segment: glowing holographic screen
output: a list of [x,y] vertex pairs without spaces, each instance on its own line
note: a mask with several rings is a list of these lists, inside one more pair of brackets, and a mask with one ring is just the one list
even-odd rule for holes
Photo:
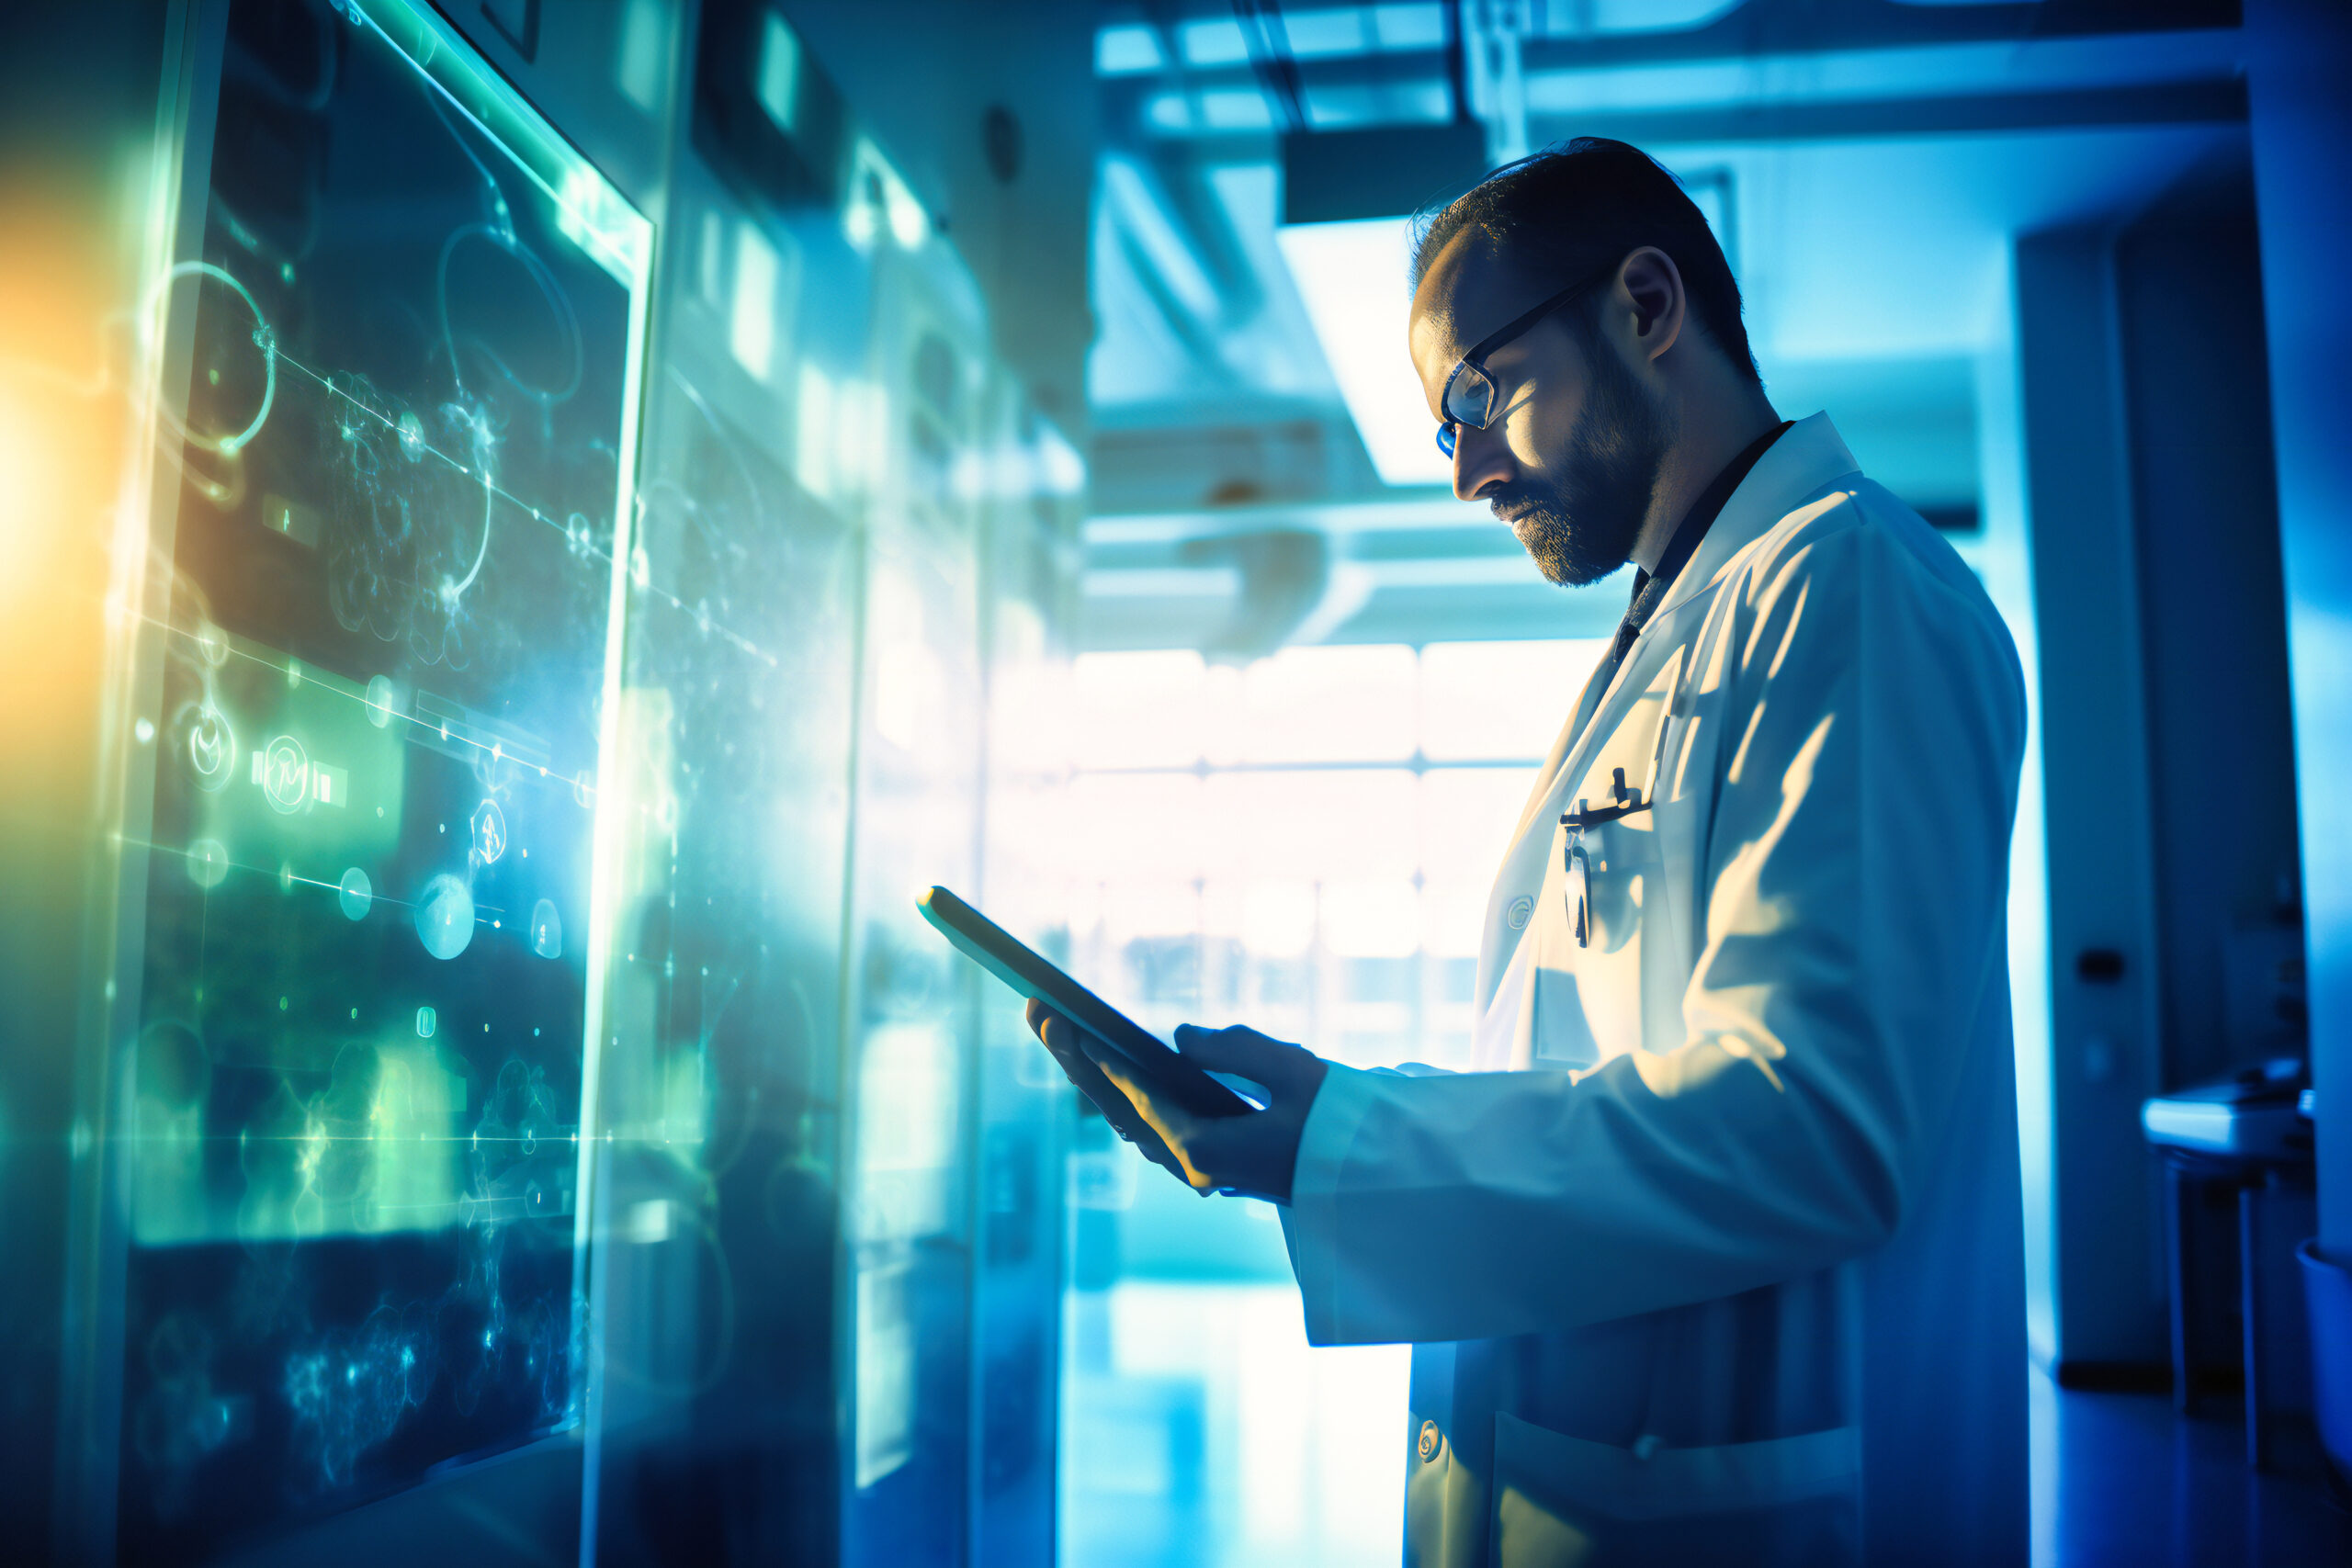
[[162,445],[182,488],[154,542],[169,582],[144,608],[156,649],[153,815],[121,827],[163,872],[144,879],[124,1128],[121,1426],[116,1539],[125,1560],[209,1559],[248,1535],[406,1488],[437,1469],[579,1426],[589,1372],[581,1351],[583,1136],[595,1079],[603,944],[560,935],[596,931],[592,878],[628,565],[648,228],[426,9],[388,0],[286,7],[232,0],[214,130],[182,175],[182,207],[205,215],[198,252],[160,270],[146,330],[181,329],[190,350],[185,390],[168,386]]

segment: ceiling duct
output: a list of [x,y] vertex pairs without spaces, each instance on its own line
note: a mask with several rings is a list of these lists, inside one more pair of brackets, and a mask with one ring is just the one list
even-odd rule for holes
[[1487,173],[1487,136],[1485,126],[1471,120],[1445,126],[1392,126],[1344,131],[1292,133],[1282,138],[1283,182],[1281,222],[1286,225],[1398,216],[1461,193]]
[[1332,544],[1327,534],[1313,528],[1279,527],[1255,532],[1206,536],[1184,541],[1177,553],[1187,567],[1232,566],[1239,575],[1239,590],[1231,620],[1204,645],[1203,653],[1219,662],[1244,662],[1276,652],[1313,615],[1332,585]]

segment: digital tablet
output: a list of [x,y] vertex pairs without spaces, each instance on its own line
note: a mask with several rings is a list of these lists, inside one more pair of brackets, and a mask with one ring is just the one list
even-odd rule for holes
[[1235,1116],[1256,1109],[1250,1102],[1111,1006],[944,887],[933,886],[917,897],[921,914],[956,946],[1022,996],[1038,999],[1125,1057],[1148,1082],[1191,1113],[1201,1116]]

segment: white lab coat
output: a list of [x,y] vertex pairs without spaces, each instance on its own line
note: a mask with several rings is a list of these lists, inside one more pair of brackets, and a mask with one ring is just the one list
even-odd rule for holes
[[[1589,684],[1531,796],[1490,896],[1478,973],[1476,1072],[1409,1077],[1332,1067],[1306,1121],[1284,1225],[1313,1344],[1414,1341],[1405,1562],[1419,1568],[1549,1568],[1573,1563],[2023,1563],[2028,1547],[2021,1214],[2005,939],[2006,867],[2026,724],[2023,682],[2008,633],[1971,571],[1913,511],[1862,476],[1825,414],[1785,431],[1741,483],[1611,681]],[[1610,800],[1616,769],[1654,807],[1589,832],[1590,945],[1577,943],[1568,909],[1562,811]]]

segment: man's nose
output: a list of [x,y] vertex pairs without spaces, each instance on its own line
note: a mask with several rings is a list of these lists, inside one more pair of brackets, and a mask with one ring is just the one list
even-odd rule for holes
[[1510,481],[1517,470],[1508,446],[1494,429],[1479,430],[1464,425],[1457,428],[1453,470],[1453,491],[1458,500],[1476,500],[1486,489]]

